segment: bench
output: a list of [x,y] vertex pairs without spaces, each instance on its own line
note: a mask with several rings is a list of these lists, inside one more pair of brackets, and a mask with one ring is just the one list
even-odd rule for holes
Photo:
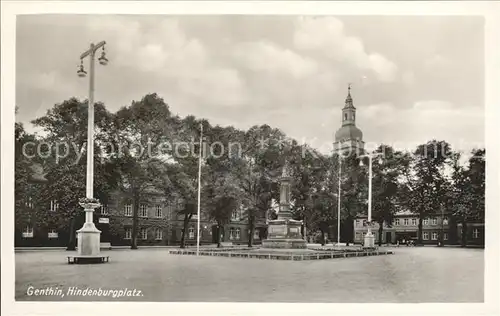
[[68,265],[69,264],[77,264],[82,263],[80,264],[91,263],[104,263],[109,262],[109,256],[67,256]]

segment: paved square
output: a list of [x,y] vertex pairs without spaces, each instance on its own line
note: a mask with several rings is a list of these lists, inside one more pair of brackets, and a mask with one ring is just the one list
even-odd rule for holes
[[[71,252],[59,251],[33,251],[16,253],[16,300],[75,301],[137,301],[274,302],[349,302],[353,303],[372,302],[483,302],[484,264],[484,251],[480,249],[421,247],[409,248],[390,248],[395,251],[395,255],[312,261],[278,261],[232,258],[182,256],[169,254],[167,249],[115,250],[104,252],[110,256],[110,263],[93,265],[67,265],[66,258]],[[109,296],[73,296],[65,294],[71,288],[84,290],[88,288],[106,290],[120,290],[141,291],[139,296],[113,298]],[[28,289],[31,285],[35,290],[49,287],[61,289],[65,295],[42,296],[28,295]]]

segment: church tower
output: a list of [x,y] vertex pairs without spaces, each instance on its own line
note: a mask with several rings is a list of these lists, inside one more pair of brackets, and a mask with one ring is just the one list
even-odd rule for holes
[[334,153],[341,154],[344,156],[360,155],[364,149],[363,134],[361,130],[356,127],[356,109],[354,106],[350,91],[351,87],[349,83],[348,90],[348,94],[345,101],[345,104],[342,110],[342,124],[335,134]]

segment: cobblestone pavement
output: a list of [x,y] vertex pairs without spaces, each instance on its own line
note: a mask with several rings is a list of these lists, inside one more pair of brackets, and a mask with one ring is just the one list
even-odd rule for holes
[[[484,251],[480,249],[421,247],[402,248],[391,248],[395,255],[311,261],[276,261],[251,259],[183,256],[168,254],[168,249],[116,250],[106,252],[110,257],[110,263],[94,265],[68,265],[66,258],[72,252],[60,251],[33,251],[16,253],[16,300],[75,301],[138,301],[185,301],[290,302],[483,302]],[[43,289],[51,286],[56,295],[28,295],[28,290]],[[82,296],[87,288],[93,289],[95,296]],[[69,295],[71,291],[81,290],[82,295]],[[114,290],[109,292],[104,296],[105,290]]]

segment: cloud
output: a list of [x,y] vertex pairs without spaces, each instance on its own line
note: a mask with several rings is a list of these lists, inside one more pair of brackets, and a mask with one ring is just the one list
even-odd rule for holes
[[391,82],[396,78],[397,72],[397,67],[395,63],[378,53],[368,53],[360,39],[352,36],[348,36],[344,31],[344,25],[339,19],[332,17],[308,18],[300,18],[296,23],[296,27],[293,39],[295,47],[300,50],[307,51],[318,51],[326,57],[342,62],[347,62],[352,66],[362,70],[371,70],[380,81],[387,82]]
[[318,65],[314,60],[300,55],[289,49],[282,48],[273,43],[262,41],[257,42],[250,42],[242,43],[234,48],[233,55],[242,65],[242,66],[252,70],[272,74],[282,74],[294,76],[293,78],[298,79],[315,74],[318,70]]
[[441,100],[423,100],[415,102],[411,108],[400,107],[390,104],[377,104],[358,109],[358,125],[363,131],[367,141],[405,144],[406,148],[413,149],[417,144],[435,139],[448,141],[455,150],[468,151],[475,147],[484,146],[484,112],[476,107],[460,108],[450,102]]
[[46,72],[41,72],[33,74],[29,76],[25,76],[26,84],[32,88],[41,90],[46,91],[52,91],[56,89],[60,91],[70,91],[74,90],[75,86],[71,84],[62,76],[56,71],[50,71]]
[[424,60],[424,66],[427,70],[432,71],[440,71],[444,69],[452,66],[452,62],[448,59],[439,54],[436,54],[431,57]]
[[[75,76],[78,57],[89,43],[105,39],[109,65],[96,67],[96,100],[103,101],[111,112],[149,93],[156,92],[169,104],[173,112],[183,116],[189,114],[209,118],[211,122],[243,128],[265,123],[281,128],[290,136],[308,139],[313,146],[331,145],[334,133],[341,123],[341,108],[344,104],[348,82],[354,83],[352,93],[357,111],[357,124],[363,131],[367,141],[425,141],[432,138],[440,138],[453,142],[462,138],[468,141],[483,140],[484,121],[483,96],[483,51],[469,45],[482,36],[481,29],[464,29],[461,18],[450,24],[446,31],[423,23],[428,17],[399,20],[395,25],[392,17],[331,17],[309,18],[257,16],[195,16],[34,15],[19,17],[16,34],[16,101],[20,108],[19,119],[25,123],[45,113],[48,108],[72,96],[86,98],[88,93],[88,78],[82,80]],[[446,59],[456,66],[438,72],[426,66],[446,65]],[[439,17],[437,26],[449,18]],[[464,49],[457,49],[461,43],[468,43]],[[448,45],[450,40],[457,43],[453,46]]]

